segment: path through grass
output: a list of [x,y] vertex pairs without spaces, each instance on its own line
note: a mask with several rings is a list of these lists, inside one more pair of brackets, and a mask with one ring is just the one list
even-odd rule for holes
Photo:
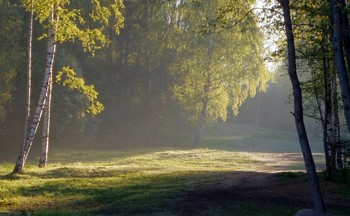
[[[247,195],[248,191],[234,191],[232,184],[228,189],[223,189],[217,186],[224,182],[231,181],[233,176],[243,176],[238,174],[250,171],[256,176],[265,176],[268,180],[271,176],[263,174],[279,170],[268,162],[253,154],[204,149],[196,149],[194,150],[164,150],[134,154],[129,152],[111,151],[106,152],[88,151],[78,152],[66,151],[58,151],[52,157],[53,162],[45,169],[40,169],[30,163],[26,166],[25,173],[18,175],[6,175],[12,170],[12,164],[1,164],[0,173],[0,215],[6,215],[28,213],[36,215],[230,215],[235,212],[239,215],[291,215],[297,210],[299,203],[291,205],[287,203],[287,208],[280,203],[260,203],[255,200],[250,201],[245,198],[239,198],[239,193]],[[242,178],[242,182],[246,182],[248,178]],[[269,185],[261,185],[266,189]]]

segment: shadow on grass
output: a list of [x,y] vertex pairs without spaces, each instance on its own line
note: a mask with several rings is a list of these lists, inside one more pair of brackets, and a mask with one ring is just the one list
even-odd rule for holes
[[[85,178],[61,179],[30,187],[19,187],[16,193],[29,199],[38,196],[48,197],[48,201],[31,207],[36,215],[238,215],[242,216],[249,215],[293,215],[299,208],[312,207],[308,193],[307,182],[303,173],[279,173],[275,174],[258,172],[212,172],[177,171],[177,172],[156,174],[150,175],[137,173],[125,175],[121,173],[113,178]],[[350,212],[350,206],[339,202],[330,209],[338,209],[334,212],[340,215],[344,212]],[[56,174],[62,173],[65,175],[75,170],[58,169]],[[50,201],[51,197],[55,197],[54,201]]]

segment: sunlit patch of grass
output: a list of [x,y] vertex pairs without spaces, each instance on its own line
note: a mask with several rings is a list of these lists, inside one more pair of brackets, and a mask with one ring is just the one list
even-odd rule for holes
[[[41,215],[49,214],[51,210],[53,215],[68,215],[78,209],[85,211],[102,211],[101,206],[112,205],[115,212],[115,206],[122,206],[123,211],[132,211],[136,206],[140,205],[144,208],[152,210],[155,202],[164,205],[164,200],[176,200],[178,195],[187,191],[202,187],[213,182],[227,171],[249,169],[256,168],[250,156],[237,153],[223,151],[202,149],[194,150],[174,150],[150,152],[138,155],[111,151],[104,156],[103,151],[98,154],[94,151],[81,152],[82,158],[78,157],[75,151],[70,156],[67,152],[55,154],[54,159],[61,155],[66,158],[56,163],[52,163],[44,169],[37,168],[33,163],[27,163],[24,174],[9,174],[13,169],[13,164],[2,164],[0,172],[0,212],[27,211],[33,211]],[[54,211],[51,206],[60,209]],[[85,161],[91,156],[91,161]]]
[[[259,157],[249,153],[241,153],[210,149],[180,149],[178,150],[144,151],[140,153],[111,151],[107,152],[86,151],[82,152],[56,152],[53,159],[56,163],[51,163],[44,169],[37,168],[35,164],[29,161],[23,174],[9,174],[12,170],[14,164],[0,164],[0,215],[30,213],[37,215],[183,215],[200,215],[204,213],[211,215],[228,215],[235,211],[242,215],[267,215],[272,212],[278,215],[287,215],[295,210],[274,207],[273,212],[263,205],[254,211],[254,203],[241,202],[240,205],[234,205],[235,201],[229,199],[213,200],[208,203],[204,202],[200,208],[192,210],[183,203],[197,201],[189,199],[189,195],[202,190],[206,190],[235,172],[251,170],[255,171],[268,169],[270,165]],[[292,180],[294,176],[281,176]],[[58,159],[61,155],[65,159]],[[78,153],[83,156],[78,158]],[[265,154],[266,157],[272,157]]]
[[[281,131],[257,126],[249,124],[241,124],[223,123],[218,123],[206,129],[203,141],[204,146],[208,148],[215,148],[225,150],[249,152],[284,153],[291,153],[300,152],[300,148],[296,132]],[[323,152],[322,141],[316,138],[309,137],[309,139],[313,152]]]

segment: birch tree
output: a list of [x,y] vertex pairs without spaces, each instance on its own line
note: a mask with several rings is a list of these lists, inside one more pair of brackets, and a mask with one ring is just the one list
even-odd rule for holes
[[49,79],[49,85],[47,91],[47,100],[45,101],[44,108],[44,116],[43,123],[42,138],[41,149],[39,161],[39,167],[45,167],[47,163],[48,159],[49,143],[50,128],[51,116],[51,109],[52,93],[53,81],[52,72]]
[[33,1],[35,0],[31,0],[30,4],[29,15],[28,37],[27,64],[27,85],[26,110],[25,114],[24,131],[24,141],[22,142],[25,142],[27,130],[28,130],[28,126],[31,112],[31,91],[32,63],[32,49],[33,29],[34,14],[33,9]]
[[[225,1],[204,1],[201,3],[195,2],[189,8],[187,14],[183,14],[179,29],[182,29],[187,38],[182,40],[178,46],[183,49],[174,68],[174,76],[178,77],[178,82],[172,87],[173,93],[175,98],[181,106],[190,122],[194,124],[196,128],[196,132],[193,146],[198,147],[200,143],[203,131],[203,127],[220,119],[226,120],[229,106],[234,114],[238,114],[238,109],[247,97],[255,95],[257,90],[265,90],[267,83],[271,78],[267,72],[264,63],[262,55],[262,40],[263,36],[256,25],[253,14],[249,16],[245,20],[241,20],[247,10],[252,9],[252,2],[241,2],[245,7],[236,7],[236,3],[229,3]],[[198,34],[194,36],[192,32],[197,32]],[[198,24],[198,19],[203,20]]]
[[[66,41],[72,41],[79,40],[85,50],[94,54],[95,51],[108,44],[109,40],[104,33],[104,29],[110,20],[111,15],[116,16],[115,32],[118,33],[123,24],[123,18],[120,10],[123,6],[122,0],[115,0],[107,7],[103,6],[99,0],[90,0],[92,11],[84,11],[80,8],[71,8],[71,0],[43,0],[41,1],[34,1],[33,10],[36,17],[47,30],[47,34],[42,35],[48,39],[47,46],[46,67],[41,91],[37,107],[34,114],[32,122],[29,128],[21,151],[16,162],[13,173],[18,173],[22,172],[41,118],[45,104],[48,100],[48,94],[50,87],[50,82],[52,81],[53,65],[56,52],[56,47],[57,43],[62,43]],[[27,11],[31,6],[31,1],[27,0],[23,3]]]

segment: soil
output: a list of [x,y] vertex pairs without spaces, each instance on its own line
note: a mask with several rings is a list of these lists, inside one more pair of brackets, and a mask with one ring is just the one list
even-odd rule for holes
[[[301,156],[293,154],[277,154],[272,158],[267,158],[262,154],[260,159],[262,163],[267,163],[266,170],[260,171],[256,170],[247,172],[243,171],[239,171],[226,174],[220,181],[213,184],[205,185],[199,190],[189,194],[186,199],[185,204],[181,204],[180,211],[182,210],[183,215],[195,215],[199,212],[208,212],[208,205],[227,203],[249,203],[254,206],[258,206],[272,208],[280,206],[294,209],[296,210],[306,208],[312,208],[311,196],[308,185],[307,177],[302,168],[303,162],[300,163]],[[326,207],[331,212],[340,212],[336,209],[342,209],[340,214],[344,216],[343,212],[349,212],[344,214],[350,216],[350,196],[344,196],[337,192],[337,184],[330,182],[321,181],[320,185]],[[292,164],[299,160],[299,168],[286,172],[285,164]],[[283,161],[280,165],[277,161]],[[190,209],[196,209],[192,213]]]

